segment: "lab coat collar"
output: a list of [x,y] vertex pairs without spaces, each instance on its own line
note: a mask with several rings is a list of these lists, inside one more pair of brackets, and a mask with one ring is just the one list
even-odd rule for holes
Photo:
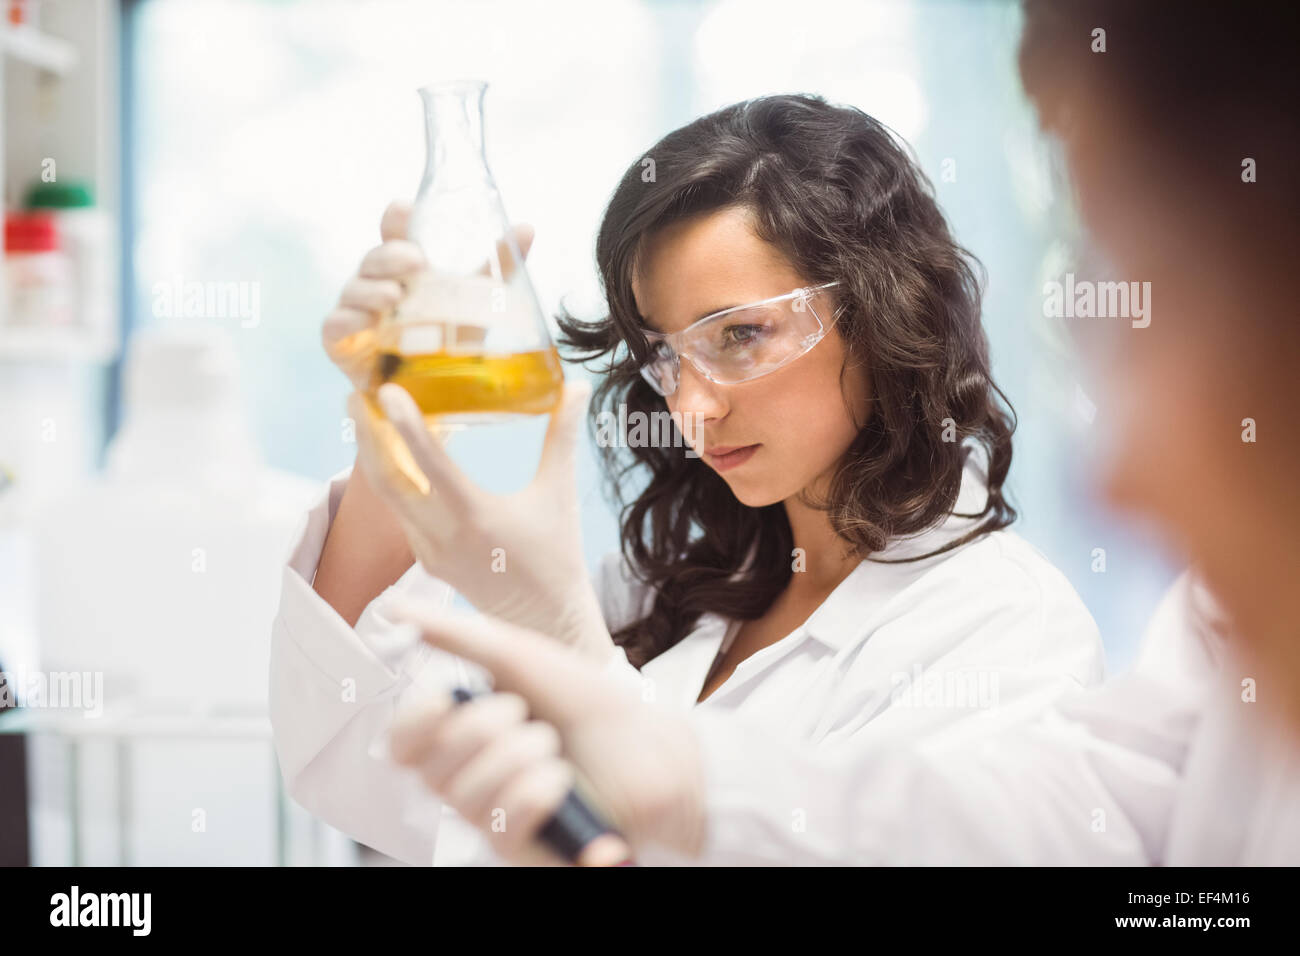
[[872,626],[875,614],[895,595],[932,568],[964,547],[932,557],[901,564],[881,563],[881,559],[890,561],[927,554],[967,533],[983,520],[959,516],[980,512],[987,501],[987,486],[982,464],[976,455],[972,455],[963,474],[957,505],[945,520],[932,529],[890,541],[886,548],[860,563],[834,590],[804,624],[804,631],[810,637],[837,651],[850,646]]
[[[836,651],[849,647],[873,625],[874,617],[896,594],[952,553],[905,564],[885,564],[864,560],[835,589],[802,626],[802,633]],[[655,681],[657,686],[677,689],[678,698],[667,703],[689,709],[694,707],[701,687],[727,635],[742,622],[727,619],[716,612],[702,613],[692,633],[675,647],[646,663],[641,669],[642,677]],[[874,557],[894,558],[925,554],[962,535],[978,523],[978,519],[961,518],[953,514],[934,529],[893,541]],[[983,473],[977,462],[969,463],[963,477],[955,513],[974,513],[983,508],[987,495]],[[710,701],[736,688],[736,681],[730,680],[709,697]],[[788,640],[798,643],[797,630]],[[751,551],[745,566],[753,560],[755,552]]]
[[715,612],[705,612],[699,619],[693,632],[677,645],[643,665],[641,669],[642,679],[655,682],[650,689],[651,696],[658,697],[658,688],[675,689],[674,698],[663,702],[689,710],[695,706],[700,691],[731,624],[727,619]]

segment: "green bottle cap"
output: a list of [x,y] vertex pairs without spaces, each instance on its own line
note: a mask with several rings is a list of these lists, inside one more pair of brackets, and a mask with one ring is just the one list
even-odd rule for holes
[[93,187],[86,181],[72,180],[66,183],[54,183],[38,182],[33,184],[26,195],[26,207],[31,209],[40,208],[62,209],[68,208],[91,207],[95,205]]

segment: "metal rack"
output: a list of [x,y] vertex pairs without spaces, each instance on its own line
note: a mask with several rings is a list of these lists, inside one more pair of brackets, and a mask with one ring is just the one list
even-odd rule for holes
[[[107,740],[113,742],[113,775],[117,782],[116,840],[119,866],[132,866],[130,848],[133,744],[147,740],[225,741],[236,740],[265,741],[271,760],[275,792],[274,807],[274,857],[276,866],[289,865],[288,818],[290,807],[272,745],[269,719],[263,714],[212,714],[151,711],[146,705],[121,707],[94,720],[86,720],[80,712],[18,708],[0,711],[0,734],[41,735],[61,740],[65,748],[71,853],[70,866],[84,865],[83,811],[80,788],[82,752],[88,740]],[[319,863],[320,823],[314,820],[311,831],[311,863]]]

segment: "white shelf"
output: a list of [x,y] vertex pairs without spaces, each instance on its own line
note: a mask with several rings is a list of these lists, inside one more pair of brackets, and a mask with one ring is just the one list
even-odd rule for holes
[[48,327],[0,326],[0,361],[61,361],[104,362],[111,361],[116,353],[116,341],[103,333],[81,327]]
[[33,27],[8,27],[0,31],[0,47],[6,56],[58,75],[67,74],[77,63],[77,52],[73,45],[59,38],[43,33]]
[[239,739],[269,740],[273,734],[267,715],[207,715],[200,713],[135,713],[128,707],[125,714],[106,709],[100,717],[88,719],[85,712],[21,707],[6,711],[0,721],[0,734],[53,734],[73,738],[96,737],[214,739],[230,740]]
[[[41,25],[0,25],[0,96],[0,184],[10,208],[16,208],[46,156],[59,156],[59,178],[81,179],[94,185],[98,207],[115,220],[116,212],[118,86],[118,5],[100,0],[43,6]],[[0,273],[0,365],[0,375],[12,374],[14,365],[62,363],[94,364],[114,361],[119,349],[118,317],[95,313],[76,325],[50,327],[9,324],[14,317],[6,313],[3,269]],[[103,296],[116,302],[117,275]],[[44,82],[49,76],[58,77],[57,84]]]

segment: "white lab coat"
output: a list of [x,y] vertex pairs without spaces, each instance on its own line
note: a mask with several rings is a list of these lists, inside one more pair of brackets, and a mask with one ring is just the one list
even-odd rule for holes
[[[795,746],[775,746],[761,727],[703,712],[693,715],[707,770],[708,832],[702,864],[1031,864],[1300,865],[1300,745],[1286,737],[1263,703],[1275,684],[1242,666],[1218,632],[1204,624],[1208,595],[1185,574],[1169,591],[1152,620],[1133,670],[1083,694],[1063,698],[1037,720],[986,736],[973,726],[957,726],[905,750],[884,739],[855,753],[826,756]],[[684,862],[670,853],[652,849],[641,855],[644,863]],[[799,809],[807,826],[791,829],[791,807]],[[1249,700],[1252,681],[1260,702]]]
[[[637,672],[621,652],[614,654],[606,673],[630,692],[688,712],[744,716],[767,739],[826,753],[855,753],[887,743],[910,746],[965,725],[990,729],[1030,719],[1054,701],[1101,681],[1103,651],[1095,624],[1065,577],[1016,534],[1002,530],[939,556],[904,564],[861,563],[805,622],[785,638],[749,657],[704,703],[695,703],[713,661],[739,627],[716,614],[705,614],[686,638]],[[415,774],[371,755],[369,745],[409,696],[449,688],[458,678],[457,659],[422,644],[414,649],[386,640],[388,599],[396,592],[415,593],[441,605],[451,597],[447,586],[414,567],[368,606],[353,630],[311,589],[312,578],[348,473],[333,478],[328,492],[308,514],[283,574],[282,604],[274,624],[269,691],[275,743],[288,793],[306,809],[367,845],[416,865],[493,861],[485,840],[423,788]],[[611,631],[647,609],[654,595],[630,576],[617,554],[606,557],[593,581]],[[893,543],[881,558],[921,555],[967,530],[974,521],[953,516],[935,530]],[[981,475],[972,466],[965,474],[956,512],[980,510],[986,495]],[[798,807],[780,808],[787,825]]]

